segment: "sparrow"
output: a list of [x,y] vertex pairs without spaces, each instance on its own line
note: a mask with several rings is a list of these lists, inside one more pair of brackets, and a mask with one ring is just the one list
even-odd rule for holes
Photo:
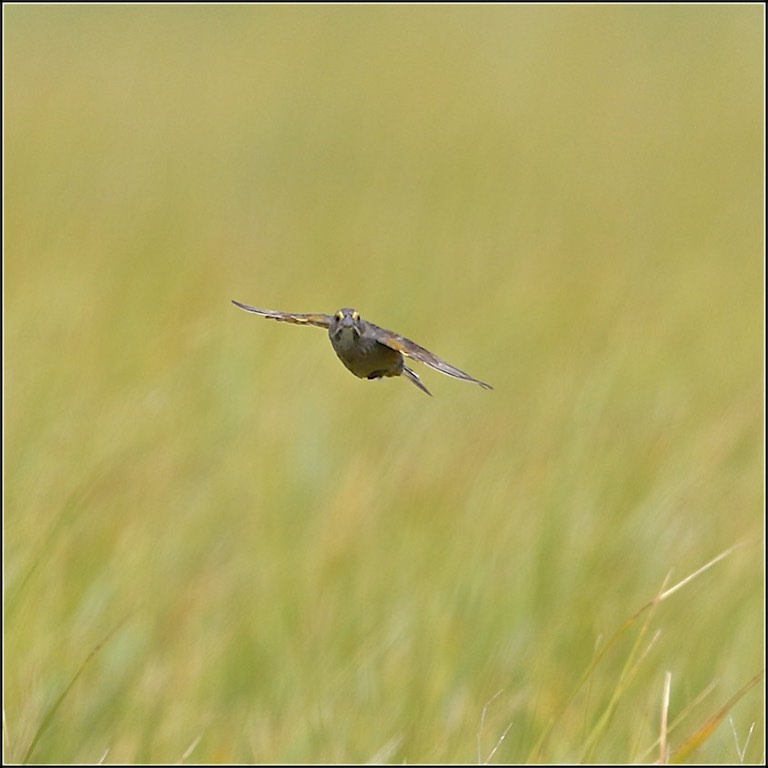
[[359,378],[376,379],[403,375],[427,395],[432,395],[415,372],[405,364],[404,356],[421,362],[435,370],[458,379],[476,383],[486,389],[492,389],[491,385],[477,379],[443,360],[425,348],[405,337],[364,320],[354,308],[342,308],[333,315],[323,314],[289,313],[257,308],[232,300],[233,304],[248,312],[282,322],[315,326],[327,329],[333,349],[346,368]]

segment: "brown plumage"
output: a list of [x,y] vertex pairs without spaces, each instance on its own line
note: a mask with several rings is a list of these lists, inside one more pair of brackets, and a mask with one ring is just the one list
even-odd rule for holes
[[233,300],[234,304],[246,311],[274,320],[302,325],[311,325],[327,329],[332,346],[342,363],[357,377],[371,379],[404,375],[416,386],[427,394],[431,395],[416,373],[406,365],[403,356],[419,361],[440,372],[455,378],[476,383],[486,389],[493,389],[490,385],[479,380],[451,365],[411,340],[362,319],[356,310],[348,308],[340,309],[335,315],[319,314],[287,313],[255,308]]

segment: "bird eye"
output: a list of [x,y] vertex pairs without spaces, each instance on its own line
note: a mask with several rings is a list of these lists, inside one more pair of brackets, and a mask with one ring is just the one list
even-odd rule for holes
[[343,320],[344,316],[343,312],[340,309],[336,314],[335,318],[336,317],[339,320]]
[[352,314],[352,319],[356,322],[359,318],[360,317],[358,312],[357,311],[353,311]]

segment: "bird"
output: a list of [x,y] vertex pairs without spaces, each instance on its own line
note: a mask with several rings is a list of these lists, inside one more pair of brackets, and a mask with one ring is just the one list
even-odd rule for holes
[[357,377],[365,379],[378,379],[386,377],[404,376],[427,395],[432,396],[416,372],[405,364],[404,356],[421,362],[435,370],[452,377],[477,384],[486,389],[494,389],[491,385],[477,379],[443,360],[425,348],[394,332],[380,327],[363,319],[357,310],[350,308],[339,309],[335,314],[290,313],[257,308],[242,303],[233,299],[231,303],[248,312],[281,322],[326,328],[335,352],[347,369]]

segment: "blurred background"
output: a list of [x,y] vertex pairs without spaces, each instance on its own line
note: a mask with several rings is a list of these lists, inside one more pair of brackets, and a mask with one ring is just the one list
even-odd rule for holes
[[[646,762],[658,759],[664,673],[671,673],[668,744],[680,747],[761,670],[764,657],[763,505],[764,12],[762,6],[99,6],[5,6],[5,520],[5,758],[12,762]],[[362,382],[343,369],[322,330],[272,323],[234,308],[231,299],[282,311],[332,313],[343,306],[413,339],[495,388],[487,391],[415,365],[433,399],[402,379]],[[763,684],[728,706],[727,716],[687,759],[705,764],[765,760]],[[653,597],[737,544],[731,555],[626,626]]]

